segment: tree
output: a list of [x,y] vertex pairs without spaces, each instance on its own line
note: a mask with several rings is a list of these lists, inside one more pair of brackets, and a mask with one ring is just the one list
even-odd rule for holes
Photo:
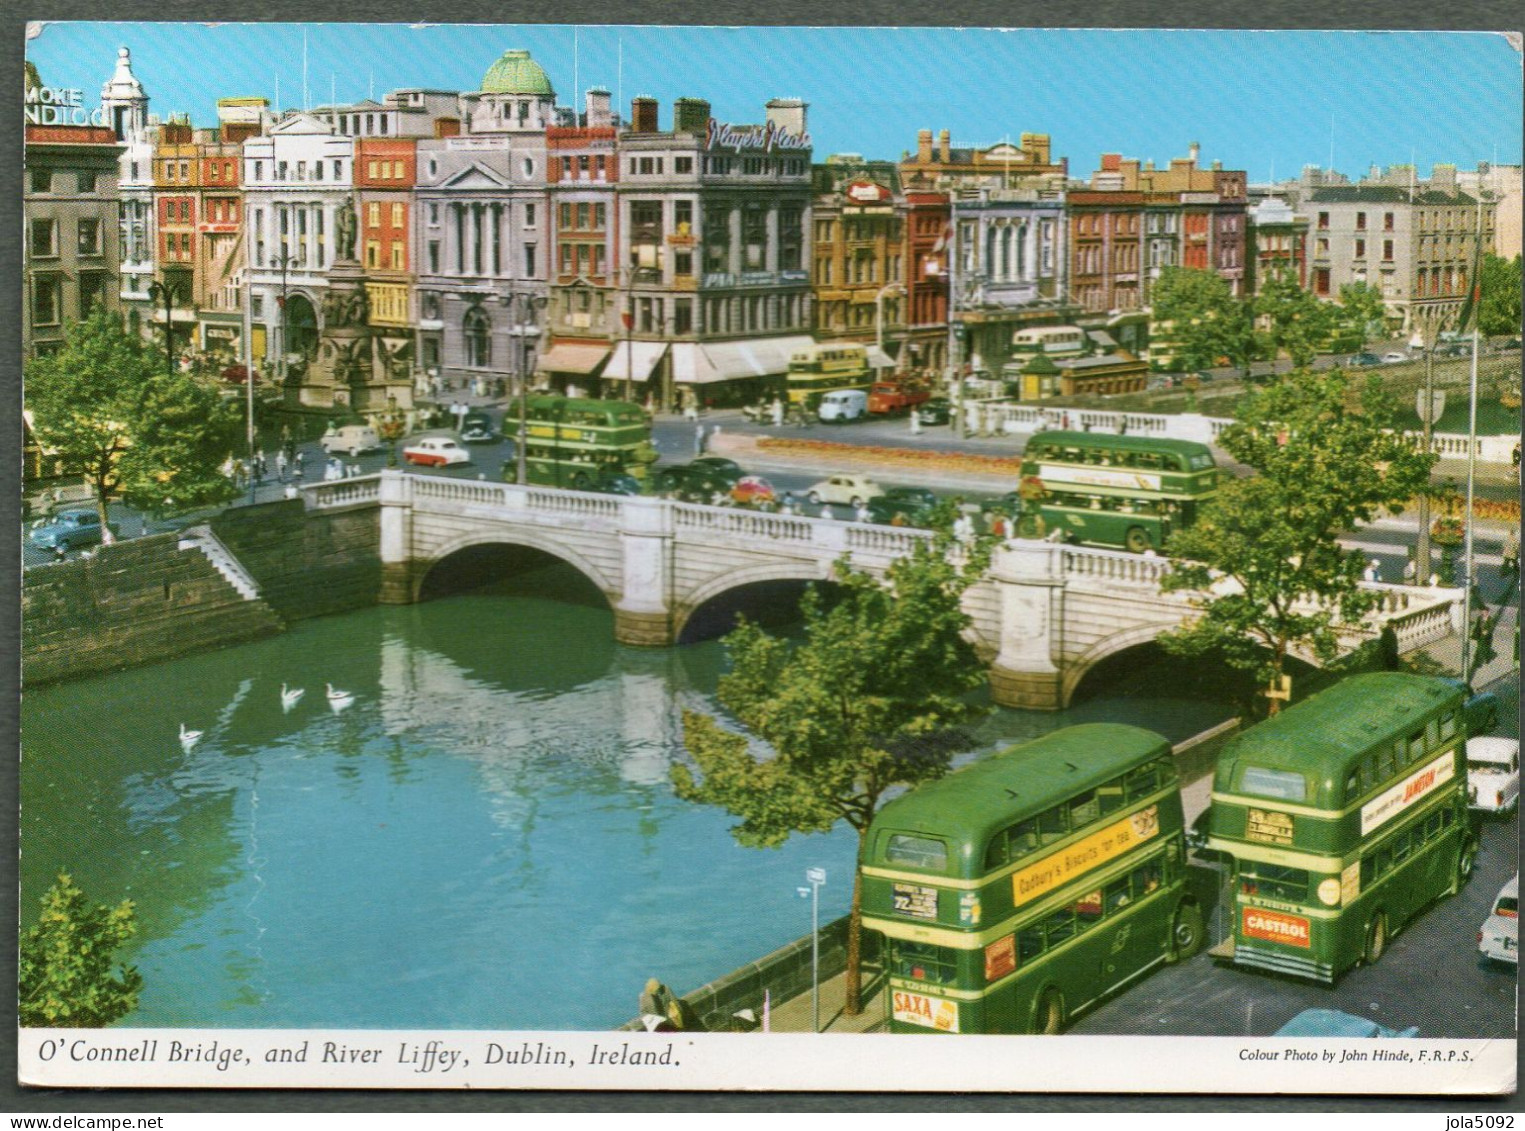
[[93,491],[103,527],[107,520],[106,501],[117,494],[141,509],[186,508],[222,503],[236,496],[238,490],[221,469],[237,444],[243,426],[236,405],[224,401],[217,390],[181,374],[166,374],[140,338],[126,332],[116,314],[97,307],[85,320],[71,325],[60,351],[25,363],[26,399],[38,441],[64,474],[80,475]]
[[1210,270],[1166,267],[1151,292],[1151,316],[1156,336],[1184,369],[1213,367],[1222,356],[1248,374],[1250,363],[1261,350],[1253,323],[1252,304],[1235,297],[1226,279]]
[[69,874],[61,872],[41,901],[40,919],[21,938],[18,962],[19,1021],[22,1026],[68,1028],[105,1027],[135,1009],[143,980],[134,966],[120,966],[112,970],[114,952],[136,933],[133,903],[126,900],[114,908],[90,905]]
[[1195,591],[1199,616],[1161,641],[1177,655],[1197,656],[1217,647],[1231,666],[1253,673],[1262,684],[1279,684],[1290,651],[1304,645],[1325,663],[1336,655],[1338,625],[1357,621],[1374,606],[1375,596],[1360,588],[1363,554],[1341,548],[1337,538],[1385,509],[1396,514],[1408,499],[1427,489],[1435,455],[1421,452],[1418,442],[1391,429],[1393,406],[1375,377],[1368,378],[1355,398],[1345,373],[1294,371],[1241,401],[1236,422],[1221,433],[1218,441],[1235,460],[1251,467],[1257,474],[1225,482],[1194,525],[1176,533],[1166,545],[1174,566],[1163,582],[1164,589]]
[[1520,328],[1522,288],[1522,259],[1517,255],[1512,261],[1490,254],[1485,256],[1480,271],[1481,290],[1479,312],[1479,328],[1485,336],[1518,335]]
[[1311,364],[1327,340],[1334,321],[1330,308],[1300,286],[1289,273],[1278,273],[1265,281],[1254,301],[1255,312],[1267,325],[1266,340],[1273,358],[1280,352],[1285,352],[1295,367],[1302,368]]
[[[844,819],[858,834],[858,861],[862,860],[868,828],[887,792],[938,778],[950,768],[952,749],[945,730],[984,711],[966,698],[985,678],[984,668],[964,634],[970,622],[960,606],[961,595],[988,563],[988,551],[980,545],[955,553],[952,535],[942,531],[891,566],[884,583],[842,561],[835,568],[841,598],[830,605],[812,588],[803,599],[804,637],[798,645],[772,636],[745,620],[725,641],[732,668],[719,682],[718,700],[749,733],[737,733],[704,713],[684,712],[684,742],[703,779],[684,764],[671,771],[677,795],[687,800],[721,806],[742,820],[731,833],[745,847],[776,847],[794,833],[825,832]],[[846,1012],[861,1012],[861,885],[855,870],[848,936]],[[753,737],[771,748],[763,757],[754,755]]]
[[1387,313],[1386,305],[1379,290],[1364,282],[1342,285],[1339,292],[1339,305],[1341,322],[1347,331],[1358,338],[1357,351],[1364,350],[1367,341],[1382,332],[1386,325]]

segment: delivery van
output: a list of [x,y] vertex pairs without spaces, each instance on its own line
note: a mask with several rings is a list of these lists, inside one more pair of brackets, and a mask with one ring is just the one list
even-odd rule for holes
[[827,392],[822,396],[818,408],[819,419],[824,422],[845,422],[865,417],[867,410],[867,394],[861,389],[844,389]]
[[366,452],[379,450],[382,446],[379,436],[375,428],[364,425],[347,425],[324,435],[320,444],[326,454],[332,455],[340,453],[351,456]]

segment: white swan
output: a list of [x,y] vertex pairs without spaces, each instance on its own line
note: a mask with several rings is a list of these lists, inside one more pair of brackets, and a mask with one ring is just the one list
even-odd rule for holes
[[179,732],[179,740],[184,751],[189,752],[200,740],[203,736],[204,732],[200,730],[188,730],[186,726],[182,721]]
[[288,712],[299,702],[305,693],[305,688],[288,688],[284,681],[281,687],[281,702],[283,711]]
[[326,687],[326,697],[332,709],[337,712],[349,707],[353,702],[355,697],[353,693],[347,690],[334,688],[330,682]]

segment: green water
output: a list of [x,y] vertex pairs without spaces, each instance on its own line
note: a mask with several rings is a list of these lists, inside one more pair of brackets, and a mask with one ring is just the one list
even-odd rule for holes
[[[806,867],[825,866],[822,918],[846,912],[855,839],[846,827],[765,851],[736,846],[726,813],[677,801],[667,771],[681,751],[681,710],[709,710],[723,654],[717,642],[649,651],[615,645],[605,607],[505,593],[453,597],[406,608],[381,608],[300,624],[278,638],[141,669],[27,692],[23,707],[21,918],[34,922],[37,899],[62,867],[97,901],[135,900],[140,931],[125,955],[145,976],[141,1006],[124,1024],[146,1026],[600,1029],[633,1017],[639,990],[651,975],[686,992],[809,931],[809,905],[795,895]],[[1139,723],[1180,739],[1226,717],[1223,705],[1191,698],[1178,669],[1120,668],[1099,693],[1061,715],[998,711],[981,724],[976,740],[984,751],[1070,723],[1106,719]],[[336,713],[325,699],[325,683],[354,693],[353,704]],[[281,683],[306,690],[289,714],[281,709]],[[206,733],[189,752],[177,741],[180,723]]]

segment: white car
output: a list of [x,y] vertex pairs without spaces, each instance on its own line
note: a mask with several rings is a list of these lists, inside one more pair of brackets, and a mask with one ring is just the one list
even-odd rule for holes
[[1387,364],[1406,362],[1410,360],[1409,355],[1403,352],[1397,351],[1389,351],[1382,356],[1382,363]]
[[1520,786],[1519,767],[1519,744],[1517,739],[1501,737],[1478,737],[1467,740],[1466,749],[1469,804],[1472,809],[1497,814],[1512,814],[1518,806]]
[[452,438],[444,437],[426,437],[409,444],[403,451],[404,460],[409,463],[437,467],[471,463],[470,454],[459,442]]
[[855,475],[835,475],[817,483],[808,489],[805,497],[812,505],[837,504],[857,507],[876,497],[882,496],[885,490],[867,476]]
[[1500,891],[1494,902],[1490,915],[1478,933],[1478,950],[1484,957],[1495,961],[1518,965],[1518,873]]

